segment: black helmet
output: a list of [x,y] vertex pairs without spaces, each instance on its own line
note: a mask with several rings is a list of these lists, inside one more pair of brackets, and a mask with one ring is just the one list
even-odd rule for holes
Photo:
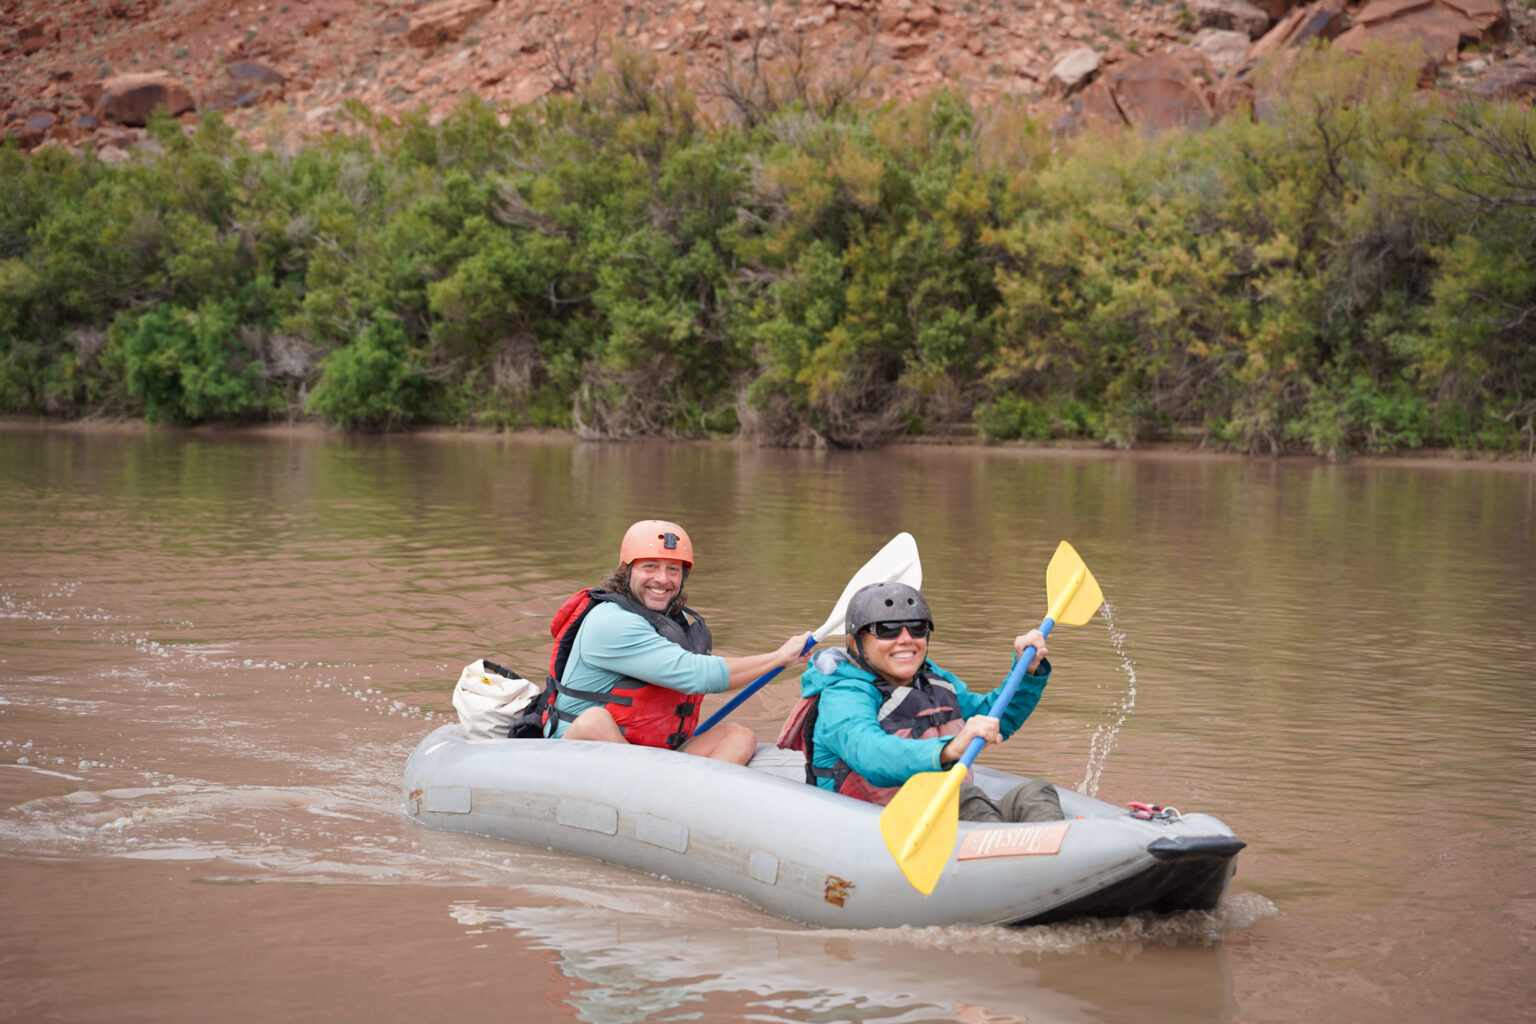
[[927,621],[931,629],[933,625],[932,615],[925,600],[919,591],[906,584],[895,582],[877,582],[865,586],[856,592],[850,600],[845,619],[845,633],[851,637],[875,622],[919,619]]

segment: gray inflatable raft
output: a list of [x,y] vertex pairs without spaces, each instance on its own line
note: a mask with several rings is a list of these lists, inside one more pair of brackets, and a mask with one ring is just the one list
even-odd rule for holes
[[[565,740],[467,740],[457,724],[430,733],[407,760],[403,785],[406,812],[427,826],[540,846],[739,896],[773,915],[816,926],[863,928],[930,925],[1039,923],[1079,916],[1115,917],[1145,911],[1164,913],[1215,908],[1234,873],[1236,853],[1245,845],[1220,820],[1201,814],[1137,818],[1130,810],[1061,788],[1065,822],[1018,825],[960,822],[956,848],[930,896],[912,888],[885,847],[878,823],[881,808],[804,784],[802,755],[764,743],[748,768],[654,748]],[[997,797],[1022,780],[1017,776],[976,765],[975,782]]]

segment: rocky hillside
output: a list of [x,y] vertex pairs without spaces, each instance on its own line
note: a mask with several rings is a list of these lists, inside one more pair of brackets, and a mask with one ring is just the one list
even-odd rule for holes
[[1424,87],[1469,87],[1494,96],[1531,98],[1536,91],[1536,0],[1433,0],[1317,0],[1297,6],[1294,0],[849,0],[634,0],[5,0],[0,45],[0,119],[22,146],[94,144],[108,159],[126,159],[150,110],[163,104],[188,124],[217,109],[255,144],[288,143],[336,128],[344,101],[355,99],[380,114],[425,109],[437,117],[467,94],[519,104],[577,86],[612,62],[612,43],[656,56],[729,114],[747,112],[770,87],[905,98],[947,86],[982,102],[1013,96],[1064,129],[1096,119],[1146,128],[1206,123],[1239,107],[1252,63],[1266,55],[1319,38],[1353,52],[1376,40],[1417,45],[1425,55]]

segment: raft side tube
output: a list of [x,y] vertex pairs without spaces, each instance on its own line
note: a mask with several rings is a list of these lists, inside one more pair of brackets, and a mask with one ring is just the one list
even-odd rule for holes
[[[424,739],[406,763],[403,792],[406,813],[425,825],[562,851],[739,897],[774,915],[816,926],[857,928],[962,924],[1018,924],[1091,914],[1116,917],[1152,908],[1161,912],[1214,906],[1232,873],[1234,854],[1242,845],[1219,820],[1195,813],[1176,820],[1136,820],[1121,807],[1063,789],[1068,827],[1056,853],[958,857],[967,834],[1030,826],[961,822],[957,845],[931,897],[919,894],[903,877],[880,838],[877,806],[805,785],[801,755],[781,750],[748,768],[663,750],[561,740],[466,740],[456,726],[443,726]],[[978,773],[1003,790],[1022,779],[986,769]]]

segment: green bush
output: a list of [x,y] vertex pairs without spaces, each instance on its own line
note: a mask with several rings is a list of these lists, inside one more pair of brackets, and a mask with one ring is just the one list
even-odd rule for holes
[[328,423],[343,428],[372,430],[401,428],[426,418],[433,391],[420,366],[418,356],[410,347],[400,321],[388,316],[369,325],[352,344],[333,351],[322,361],[320,382],[308,397],[307,409]]
[[163,304],[141,317],[125,315],[113,323],[112,344],[121,345],[128,393],[142,404],[145,417],[153,423],[189,424],[214,419],[253,419],[270,411],[257,354],[239,332],[233,308],[210,298],[194,310]]
[[757,68],[733,68],[716,84],[740,123],[720,124],[650,56],[629,53],[578,91],[511,110],[468,99],[435,126],[423,110],[391,119],[349,103],[350,128],[293,153],[249,148],[214,114],[194,132],[157,117],[148,132],[159,155],[111,165],[49,148],[27,156],[0,144],[0,410],[59,415],[135,410],[160,423],[292,415],[305,394],[309,414],[346,429],[396,429],[423,422],[556,426],[596,436],[748,434],[763,443],[856,446],[969,422],[987,439],[1084,437],[1123,447],[1195,431],[1208,443],[1254,453],[1304,449],[1330,456],[1427,446],[1536,450],[1536,139],[1525,107],[1415,93],[1416,56],[1383,50],[1352,58],[1318,48],[1255,74],[1263,118],[1227,117],[1206,131],[1058,137],[1014,103],[975,108],[953,93],[883,107],[856,102],[864,78],[851,69],[836,88],[813,93]]
[[995,399],[978,406],[973,418],[981,435],[988,440],[1045,440],[1053,437],[1053,424],[1050,412],[1040,404],[1012,393],[1006,393]]

